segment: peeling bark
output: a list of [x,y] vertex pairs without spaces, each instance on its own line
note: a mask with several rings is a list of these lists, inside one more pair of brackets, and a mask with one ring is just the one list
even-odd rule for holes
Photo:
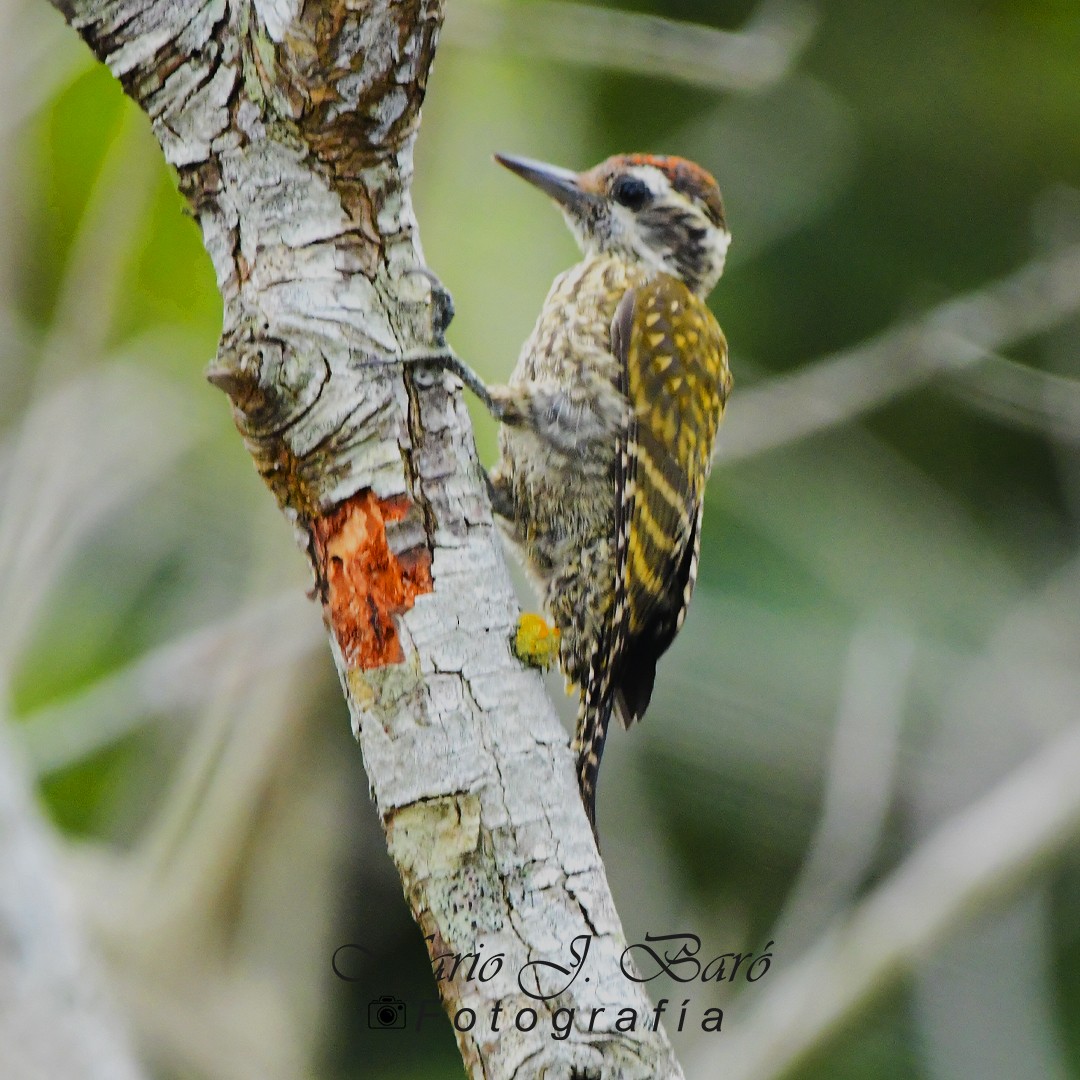
[[312,528],[314,564],[324,608],[348,669],[366,669],[404,662],[405,657],[396,626],[396,617],[411,609],[418,594],[432,592],[431,553],[425,543],[396,553],[389,547],[387,526],[407,518],[415,506],[402,496],[380,501],[370,490],[364,490],[334,511],[313,519]]
[[[435,965],[443,954],[501,954],[500,972],[487,981],[444,978],[437,983],[449,1015],[472,1008],[479,1022],[456,1035],[467,1070],[472,1077],[681,1077],[664,1031],[649,1031],[653,1011],[641,987],[621,974],[619,960],[626,945],[577,791],[568,743],[536,673],[523,670],[508,651],[517,611],[485,495],[458,381],[440,370],[401,362],[440,350],[449,308],[447,295],[423,262],[409,191],[419,110],[442,19],[440,0],[324,0],[320,4],[295,0],[58,0],[62,11],[147,114],[201,229],[224,301],[224,327],[209,379],[229,395],[238,430],[311,560],[334,654],[391,852]],[[585,973],[569,987],[532,986],[518,979],[526,964],[543,958],[567,966],[575,939],[589,942]],[[498,1002],[507,1018],[523,1007],[538,1011],[536,1028],[523,1032],[507,1021],[495,1035],[485,1022]],[[552,1015],[559,1009],[575,1010],[567,1040],[552,1039]],[[614,1030],[620,1008],[641,1018],[632,1033]]]

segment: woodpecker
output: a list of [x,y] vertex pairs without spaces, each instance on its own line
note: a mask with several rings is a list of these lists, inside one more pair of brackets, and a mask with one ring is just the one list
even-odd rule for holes
[[656,665],[682,625],[697,574],[703,499],[717,431],[731,387],[725,336],[704,301],[722,273],[730,238],[718,184],[702,167],[679,157],[629,154],[614,156],[582,174],[523,158],[497,155],[495,160],[554,199],[579,244],[584,258],[556,278],[507,385],[487,388],[499,428],[500,458],[488,479],[493,505],[507,536],[518,549],[558,635],[558,659],[565,677],[580,690],[580,704],[574,743],[581,796],[595,836],[596,779],[612,712],[628,727],[644,713],[652,694]]

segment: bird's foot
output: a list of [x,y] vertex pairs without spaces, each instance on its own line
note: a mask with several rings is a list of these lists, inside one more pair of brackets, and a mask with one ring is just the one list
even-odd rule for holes
[[407,353],[401,355],[362,361],[359,366],[379,366],[385,364],[423,365],[442,368],[457,376],[474,394],[496,420],[501,420],[506,409],[505,392],[501,393],[502,388],[489,389],[480,376],[447,345],[431,349]]

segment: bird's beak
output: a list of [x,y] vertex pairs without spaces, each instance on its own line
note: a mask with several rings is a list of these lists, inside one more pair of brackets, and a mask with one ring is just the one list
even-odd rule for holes
[[599,199],[598,195],[582,187],[580,176],[572,171],[553,165],[529,159],[499,154],[494,154],[495,160],[545,193],[570,213],[579,214]]

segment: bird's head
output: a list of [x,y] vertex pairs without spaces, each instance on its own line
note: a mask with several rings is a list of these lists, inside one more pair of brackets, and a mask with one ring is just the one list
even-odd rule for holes
[[630,154],[613,156],[582,174],[525,158],[496,155],[496,160],[549,195],[561,208],[584,253],[606,252],[617,253],[654,271],[662,271],[680,279],[692,290],[702,296],[709,294],[722,272],[730,239],[719,189],[714,178],[699,166],[681,157]]

